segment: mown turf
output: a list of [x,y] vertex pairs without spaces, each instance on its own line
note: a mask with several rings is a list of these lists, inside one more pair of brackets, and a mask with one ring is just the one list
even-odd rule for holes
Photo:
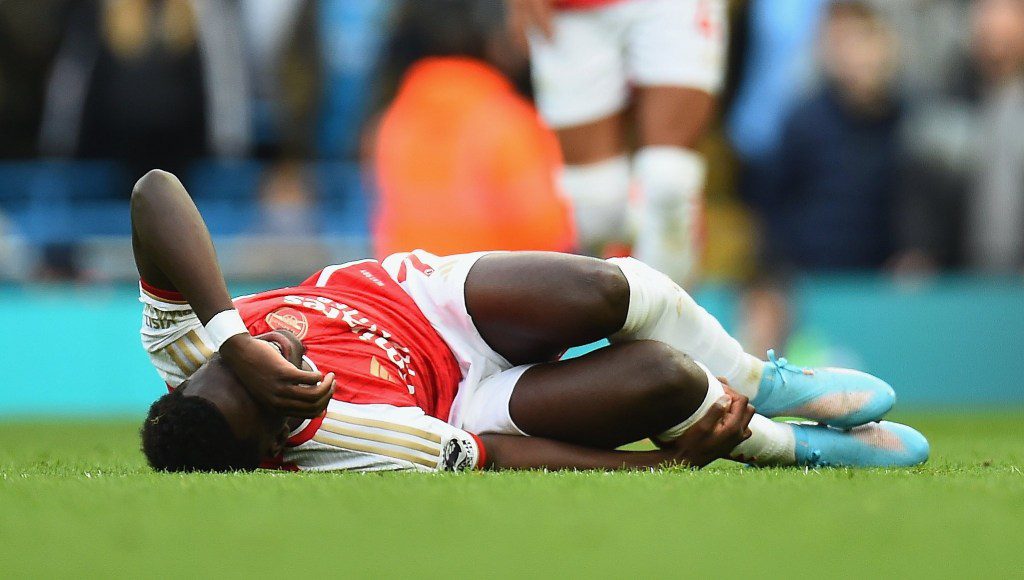
[[925,432],[932,442],[933,460],[923,468],[904,470],[753,470],[719,463],[699,473],[680,470],[654,473],[477,473],[457,475],[387,474],[305,474],[167,475],[148,472],[138,452],[133,422],[48,424],[19,422],[0,424],[0,577],[51,576],[309,576],[555,576],[806,576],[1003,577],[1024,575],[1024,456],[1020,412],[994,414],[923,414],[902,416]]

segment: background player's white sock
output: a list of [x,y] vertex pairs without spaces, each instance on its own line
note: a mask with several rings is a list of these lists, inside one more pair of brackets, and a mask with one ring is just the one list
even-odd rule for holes
[[561,177],[561,185],[572,201],[580,248],[587,253],[597,255],[608,241],[622,241],[626,236],[627,210],[630,181],[629,163],[626,156],[619,156],[604,161],[585,165],[565,165]]
[[667,146],[650,146],[639,149],[634,158],[634,175],[640,190],[640,212],[633,254],[679,283],[685,285],[694,279],[699,262],[698,242],[696,232],[700,200],[705,181],[706,163],[701,155],[689,149]]
[[734,390],[752,399],[756,396],[765,362],[744,352],[738,341],[727,333],[718,321],[692,299],[684,290],[662,273],[633,258],[614,258],[607,261],[617,265],[626,277],[631,292],[626,320],[622,329],[610,338],[613,342],[625,340],[656,340],[668,344],[707,366],[715,376],[723,376]]
[[[763,416],[754,414],[749,426],[752,436],[733,449],[729,458],[738,461],[763,466],[795,464],[795,438],[792,428],[785,424],[775,422]],[[677,438],[707,414],[713,404],[721,404],[720,398],[728,399],[721,384],[704,365],[697,363],[706,373],[709,381],[707,395],[699,408],[689,417],[679,424],[665,431],[656,438],[662,441],[671,441]]]

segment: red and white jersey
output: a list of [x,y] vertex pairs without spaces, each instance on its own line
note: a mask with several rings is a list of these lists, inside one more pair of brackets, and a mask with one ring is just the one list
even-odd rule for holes
[[[483,448],[476,437],[446,423],[462,374],[451,351],[407,293],[373,259],[326,267],[298,285],[238,298],[234,302],[251,334],[256,335],[275,330],[290,330],[306,347],[305,361],[317,371],[336,374],[337,390],[324,416],[301,424],[290,436],[288,451],[274,463],[284,468],[321,470],[342,469],[380,470],[387,469],[461,469],[483,465]],[[142,340],[152,362],[170,389],[178,386],[214,354],[202,325],[182,296],[141,283],[140,299],[144,304]]]

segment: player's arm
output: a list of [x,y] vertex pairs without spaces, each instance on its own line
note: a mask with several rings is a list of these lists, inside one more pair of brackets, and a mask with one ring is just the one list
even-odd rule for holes
[[[210,331],[209,322],[219,314],[232,312],[234,307],[219,266],[209,232],[198,210],[180,181],[173,174],[153,169],[136,183],[131,199],[132,240],[135,259],[140,276],[148,284],[164,290],[182,293],[201,323]],[[268,406],[288,415],[298,417],[311,417],[321,414],[330,397],[334,382],[317,385],[322,378],[320,373],[303,371],[290,364],[268,343],[252,338],[239,322],[226,333],[236,332],[219,345],[220,354],[256,398]]]
[[623,451],[598,449],[542,438],[486,434],[479,436],[486,449],[488,461],[485,467],[491,469],[546,469],[553,470],[576,469],[585,470],[589,469],[610,470],[654,468],[672,463],[670,453],[664,450],[646,451]]
[[750,435],[748,427],[754,409],[737,397],[728,408],[714,405],[708,413],[675,441],[657,450],[636,452],[592,448],[543,438],[491,434],[475,435],[426,414],[416,406],[401,407],[388,404],[355,404],[333,400],[315,433],[310,433],[304,441],[293,441],[286,457],[303,469],[372,471],[389,470],[452,471],[478,469],[637,469],[673,466],[702,467],[715,459],[726,457],[733,448]]
[[654,451],[624,451],[593,448],[542,438],[484,434],[479,437],[486,451],[485,467],[493,469],[521,469],[542,468],[554,470],[565,469],[598,469],[607,470],[642,469],[675,466],[703,467],[716,459],[727,457],[736,446],[750,436],[749,423],[755,411],[742,399],[735,397],[728,408],[714,404],[706,415],[676,440]]

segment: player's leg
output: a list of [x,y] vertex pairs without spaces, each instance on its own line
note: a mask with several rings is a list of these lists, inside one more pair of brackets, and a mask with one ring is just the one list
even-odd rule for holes
[[[609,448],[660,435],[701,410],[708,395],[708,381],[703,371],[688,357],[664,344],[652,341],[635,341],[611,346],[574,359],[530,367],[517,382],[509,403],[509,413],[514,424],[525,433],[596,447]],[[724,393],[712,393],[711,404]]]
[[854,370],[828,368],[808,369],[791,365],[785,358],[777,359],[772,351],[768,352],[768,363],[745,352],[738,341],[727,333],[718,321],[699,305],[680,287],[666,276],[640,261],[630,258],[608,260],[618,266],[628,282],[630,290],[628,315],[622,329],[610,337],[611,342],[642,339],[662,340],[705,364],[718,376],[724,377],[735,390],[749,397],[760,413],[769,416],[794,416],[814,419],[834,426],[846,428],[877,420],[890,410],[895,400],[895,393],[888,384],[874,376]]
[[[616,344],[572,360],[515,368],[487,378],[476,386],[463,411],[461,427],[472,432],[530,435],[608,449],[649,437],[668,444],[705,416],[713,405],[727,399],[722,385],[707,369],[667,345],[654,341],[636,341]],[[888,422],[874,423],[846,432],[819,425],[798,425],[776,422],[755,414],[748,425],[752,435],[733,449],[728,456],[733,460],[760,465],[902,466],[919,464],[928,458],[928,443],[918,432],[906,426]]]
[[698,221],[705,176],[705,160],[694,148],[712,118],[716,93],[723,79],[726,32],[726,8],[723,0],[651,0],[636,3],[636,22],[629,37],[629,67],[638,85],[636,93],[636,114],[639,148],[634,159],[634,174],[640,193],[640,205],[634,255],[682,284],[692,281],[699,259]]
[[466,307],[476,327],[488,345],[512,363],[519,364],[551,360],[568,348],[609,337],[614,341],[644,339],[661,341],[708,365],[717,376],[724,376],[736,390],[752,398],[756,396],[765,362],[745,353],[739,343],[724,330],[720,323],[666,276],[634,259],[613,259],[605,261],[584,257],[542,252],[492,253],[481,257],[470,270],[465,283]]
[[464,291],[466,308],[482,338],[495,351],[514,365],[556,360],[567,348],[600,340],[620,331],[625,323],[630,301],[630,285],[619,267],[606,261],[588,257],[544,252],[489,253],[477,259],[466,277]]
[[769,415],[786,414],[825,421],[838,426],[851,426],[878,419],[891,408],[894,398],[892,389],[882,381],[867,374],[843,370],[820,369],[812,371],[791,366],[783,358],[768,363],[744,352],[739,343],[725,331],[721,324],[668,277],[632,258],[605,260],[542,252],[486,254],[474,263],[466,276],[463,293],[467,310],[477,331],[490,348],[515,365],[553,360],[567,348],[608,337],[614,342],[653,340],[663,342],[705,364],[717,376],[723,376],[735,390],[749,397],[760,411]]
[[[571,360],[520,367],[486,379],[480,384],[464,410],[462,427],[473,432],[492,432],[531,435],[607,449],[647,438],[670,442],[708,413],[712,405],[728,399],[721,384],[704,368],[685,355],[663,343],[652,341],[634,341],[614,345]],[[756,455],[763,464],[792,464],[795,460],[793,431],[787,426],[768,422],[762,417],[750,427],[757,432],[735,450],[735,456],[747,459]]]
[[629,162],[625,154],[623,111],[629,98],[621,47],[626,28],[622,20],[611,17],[607,8],[582,11],[560,11],[553,17],[554,33],[550,40],[534,34],[530,39],[532,68],[538,108],[545,121],[556,131],[563,153],[565,164],[561,177],[562,186],[573,202],[579,245],[584,252],[597,256],[609,241],[621,242],[626,236],[626,215],[630,178]]

